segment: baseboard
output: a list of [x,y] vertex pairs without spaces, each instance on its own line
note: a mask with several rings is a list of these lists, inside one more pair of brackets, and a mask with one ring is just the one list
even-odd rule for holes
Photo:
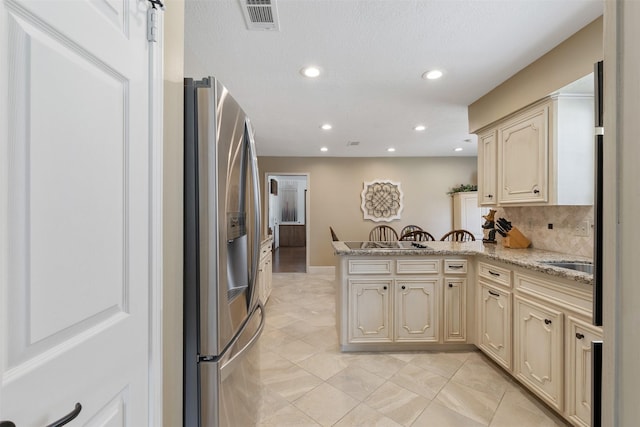
[[314,274],[331,275],[335,276],[335,266],[309,266],[308,269],[308,273],[310,274]]

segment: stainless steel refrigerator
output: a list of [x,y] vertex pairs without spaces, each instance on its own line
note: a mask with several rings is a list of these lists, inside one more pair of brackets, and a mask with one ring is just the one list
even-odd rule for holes
[[257,160],[251,123],[236,101],[222,84],[211,76],[201,80],[185,79],[184,84],[184,378],[184,427],[253,426],[257,409],[258,389],[256,344],[264,324],[264,313],[256,291],[261,231]]

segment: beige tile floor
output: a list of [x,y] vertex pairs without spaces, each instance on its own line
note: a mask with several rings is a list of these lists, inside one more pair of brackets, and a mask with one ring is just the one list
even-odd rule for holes
[[404,426],[463,427],[486,426],[499,427],[566,426],[564,422],[479,352],[451,352],[343,353],[339,352],[335,322],[334,280],[332,276],[293,273],[273,275],[273,292],[266,307],[267,318],[264,332],[259,342],[261,396],[259,414],[259,426]]

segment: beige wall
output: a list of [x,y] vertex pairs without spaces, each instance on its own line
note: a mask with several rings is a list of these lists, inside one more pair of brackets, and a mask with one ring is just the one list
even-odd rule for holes
[[347,158],[315,157],[301,158],[259,157],[259,167],[262,179],[262,192],[266,173],[309,173],[309,187],[310,209],[308,216],[310,230],[308,246],[310,253],[310,267],[335,265],[329,227],[333,227],[341,240],[367,240],[370,229],[378,223],[363,219],[360,194],[363,188],[363,182],[384,179],[400,182],[404,197],[404,208],[401,219],[389,223],[399,232],[404,225],[411,224],[419,225],[439,239],[444,233],[452,228],[452,199],[446,193],[454,186],[476,182],[477,157],[401,158]]
[[595,62],[602,60],[603,56],[603,19],[600,17],[507,80],[473,103],[468,107],[469,125],[469,132],[473,133],[485,126],[538,100],[574,81],[592,72]]
[[184,0],[169,0],[165,2],[164,71],[164,151],[163,232],[163,374],[163,426],[182,426],[182,282],[183,278],[182,261],[182,198],[183,118],[183,68]]

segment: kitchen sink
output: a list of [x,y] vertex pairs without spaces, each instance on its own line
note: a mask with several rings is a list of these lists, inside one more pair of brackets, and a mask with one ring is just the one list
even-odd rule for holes
[[590,274],[593,274],[593,264],[589,262],[581,261],[541,261],[542,264],[578,271]]

